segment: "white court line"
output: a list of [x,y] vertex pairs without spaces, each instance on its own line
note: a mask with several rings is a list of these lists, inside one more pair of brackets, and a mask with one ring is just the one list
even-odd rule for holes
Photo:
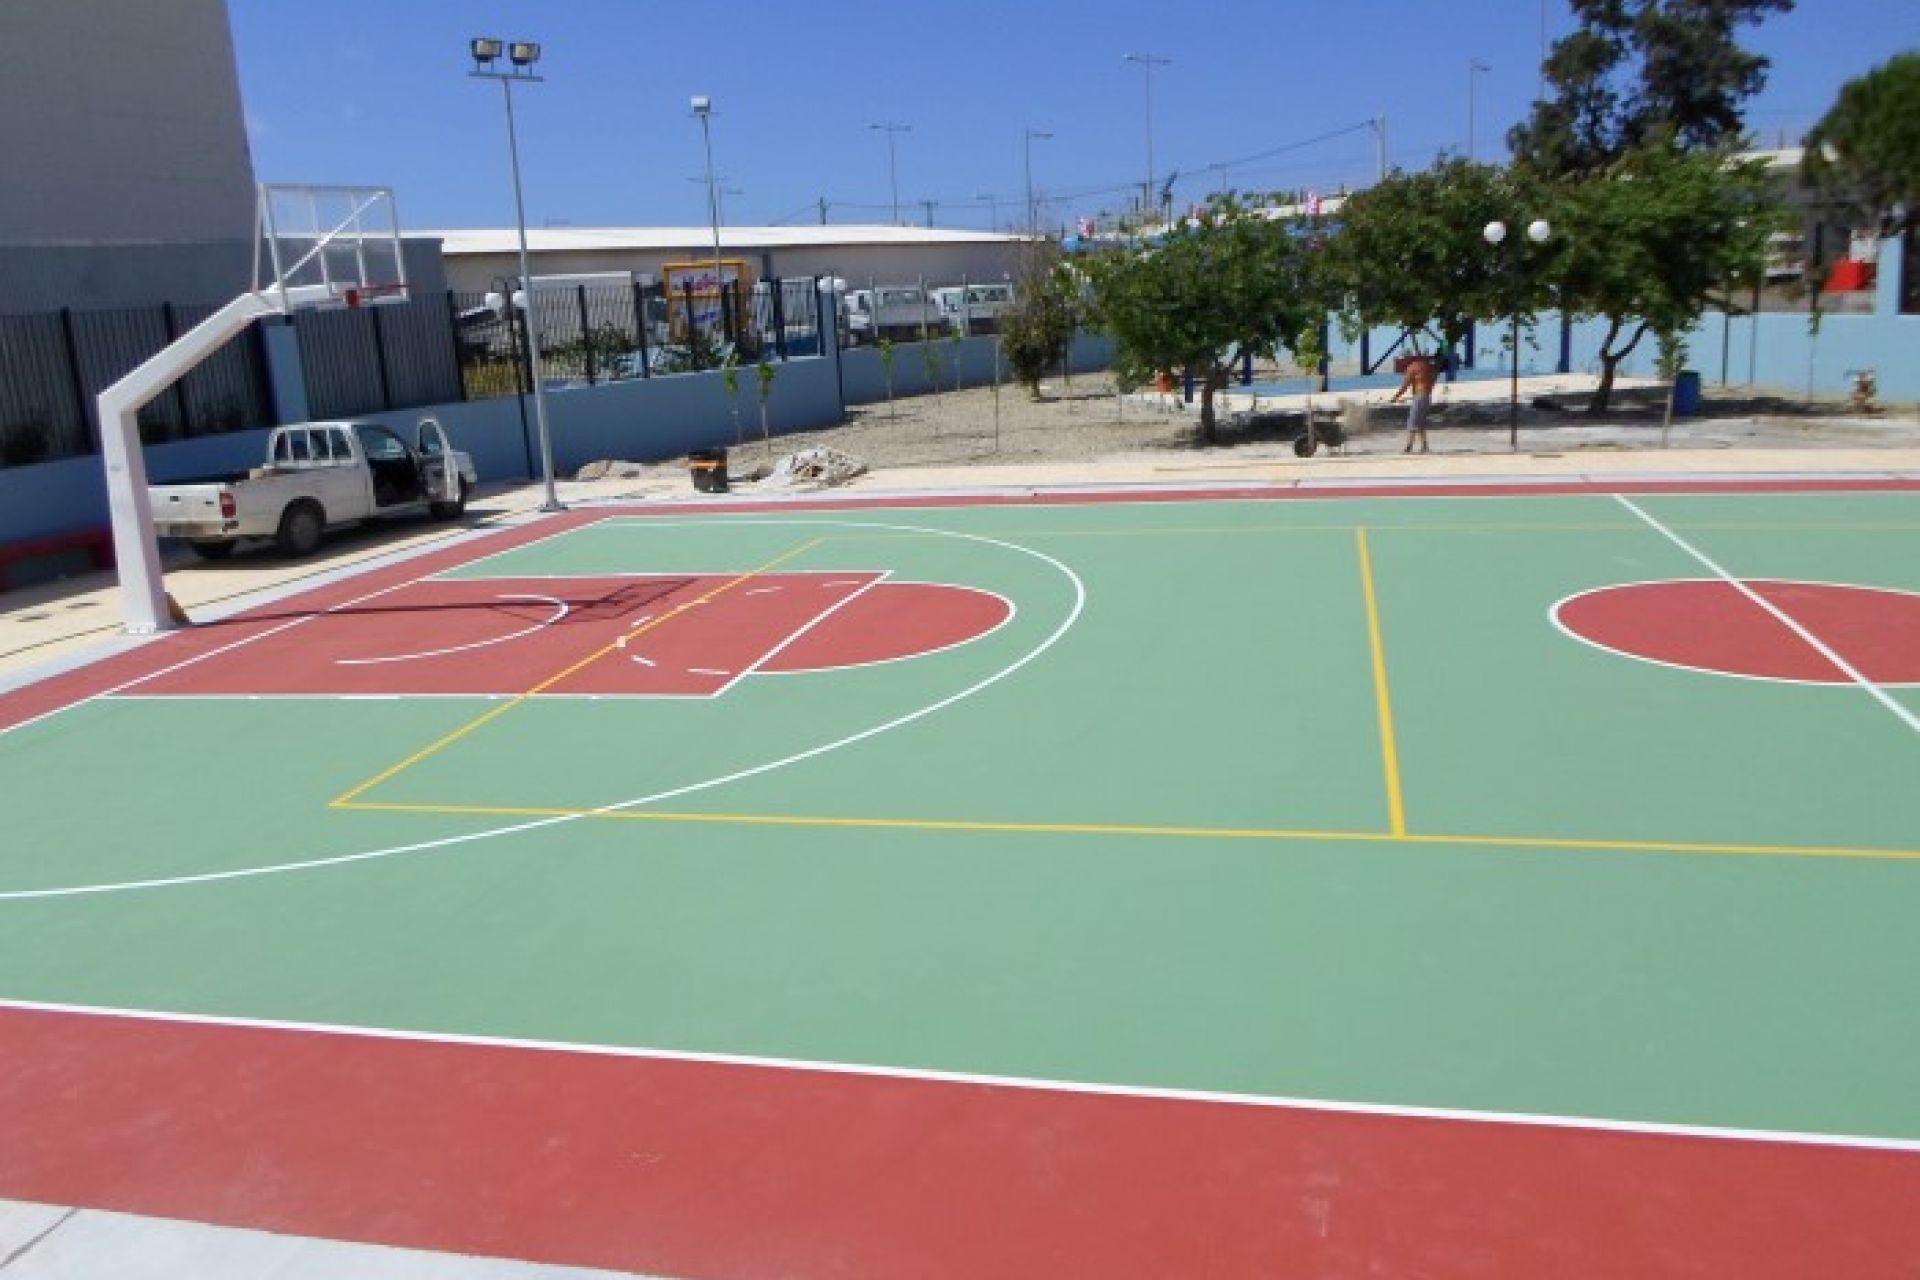
[[[989,596],[1002,602],[1006,608],[1006,616],[989,630],[932,648],[898,656],[798,670],[754,673],[774,677],[802,676],[837,671],[846,671],[923,659],[987,639],[1012,623],[1019,614],[1015,602],[1000,593],[973,586],[960,586],[953,589]],[[952,584],[922,582],[910,580],[894,580],[889,578],[889,586],[948,586]]]
[[529,635],[552,626],[568,615],[571,606],[553,597],[527,594],[498,595],[495,599],[526,601],[552,604],[556,610],[552,616],[529,627],[506,635],[455,646],[409,654],[401,654],[370,658],[336,659],[336,665],[370,665],[409,661],[452,654],[503,643]]
[[1369,1102],[1153,1086],[1101,1083],[857,1063],[370,1027],[336,1024],[169,1012],[0,998],[0,1009],[182,1025],[309,1034],[401,1042],[765,1069],[1147,1100],[1214,1104],[1373,1117],[1445,1121],[1678,1138],[1711,1139],[1783,1145],[1920,1153],[1920,1140],[1866,1135],[1839,1134]]
[[[186,668],[208,659],[265,639],[318,618],[416,584],[426,579],[415,578],[352,599],[319,612],[303,615],[271,628],[193,656],[156,671],[147,673],[118,685],[48,711],[39,716],[0,729],[0,737],[95,701],[114,697],[126,690]],[[237,622],[244,623],[247,619],[240,617]]]
[[784,768],[867,740],[918,721],[987,690],[1044,656],[1071,630],[1086,610],[1086,585],[1072,569],[1056,558],[1021,544],[964,532],[875,522],[833,521],[786,521],[781,523],[866,528],[942,536],[1016,552],[1051,566],[1071,583],[1072,603],[1058,625],[1032,649],[1000,669],[946,697],[863,730],[736,771],[586,811],[536,819],[465,833],[341,854],[332,854],[286,862],[142,879],[0,891],[0,903],[211,884],[346,865],[454,848],[471,843],[556,827],[699,792]]
[[892,570],[881,570],[863,582],[856,580],[825,585],[857,585],[855,589],[831,604],[797,629],[793,631],[757,660],[745,668],[718,692],[725,693],[746,676],[758,673],[762,667],[806,634],[823,623],[826,619],[890,577]]
[[[1549,606],[1549,618],[1554,627],[1569,639],[1606,655],[1691,674],[1769,684],[1793,685],[1821,689],[1844,689],[1845,685],[1837,681],[1753,674],[1656,658],[1601,642],[1570,627],[1562,616],[1565,609],[1576,601],[1614,591],[1642,587],[1657,587],[1675,583],[1719,583],[1719,579],[1701,578],[1663,578],[1619,582],[1572,593]],[[1765,579],[1769,582],[1877,592],[1894,595],[1920,594],[1897,589],[1801,579]],[[1920,681],[1887,683],[1889,687],[1920,687]]]
[[1615,493],[1616,500],[1715,574],[1785,625],[1852,681],[1872,696],[1916,733],[1920,735],[1920,717],[1893,698],[1886,691],[1866,677],[1801,624],[1658,521],[1624,495]]

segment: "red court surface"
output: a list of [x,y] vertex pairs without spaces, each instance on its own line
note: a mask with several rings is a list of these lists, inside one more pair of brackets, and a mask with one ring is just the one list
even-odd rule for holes
[[[1556,613],[1561,625],[1589,643],[1646,660],[1704,671],[1769,679],[1845,684],[1855,679],[1746,592],[1719,580],[1644,582],[1587,592],[1563,602]],[[1863,678],[1881,684],[1920,684],[1920,593],[1816,583],[1748,580],[1741,585],[1800,624]]]
[[21,1198],[404,1246],[695,1277],[1268,1276],[1438,1277],[1667,1276],[1866,1279],[1920,1275],[1920,1160],[1892,1151],[1140,1096],[236,1025],[208,1025],[12,1008],[0,1010],[0,1113],[9,1117],[0,1184]]
[[141,696],[359,695],[480,695],[713,696],[750,673],[794,673],[890,661],[949,648],[990,632],[1011,615],[1009,602],[981,590],[937,584],[885,582],[877,573],[763,573],[744,583],[735,575],[577,579],[435,579],[406,583],[350,605],[280,616],[254,614],[205,632],[231,631],[231,646],[217,650],[219,662],[188,661],[122,690]]

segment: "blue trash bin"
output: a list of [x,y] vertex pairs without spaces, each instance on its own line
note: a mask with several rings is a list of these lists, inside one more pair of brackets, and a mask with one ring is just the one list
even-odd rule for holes
[[1701,376],[1697,371],[1683,370],[1677,376],[1674,387],[1673,404],[1675,416],[1684,417],[1693,416],[1699,412],[1702,400],[1702,387]]

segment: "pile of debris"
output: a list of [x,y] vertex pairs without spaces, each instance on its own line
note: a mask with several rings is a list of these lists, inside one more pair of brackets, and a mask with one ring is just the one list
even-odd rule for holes
[[805,449],[780,458],[761,482],[761,487],[808,489],[827,488],[845,483],[867,471],[864,460],[825,446]]

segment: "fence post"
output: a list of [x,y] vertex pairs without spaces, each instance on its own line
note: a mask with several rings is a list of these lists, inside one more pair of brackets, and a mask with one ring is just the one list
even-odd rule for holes
[[[191,407],[187,398],[185,386],[185,375],[174,381],[171,388],[179,423],[179,438],[186,438],[193,434],[191,428]],[[161,304],[163,328],[167,343],[171,344],[180,337],[180,330],[174,305],[170,300]]]
[[[839,421],[845,421],[845,405],[842,339],[839,329],[841,321],[838,291],[831,288],[825,291],[820,288],[821,277],[815,276],[813,281],[816,333],[820,356],[826,356],[829,331],[829,309],[831,313],[832,352],[836,383],[836,400],[839,410]],[[827,297],[829,293],[834,294],[830,303]]]
[[784,295],[787,281],[776,278],[771,289],[772,309],[772,318],[775,330],[775,346],[779,360],[784,363],[789,359],[784,311]]
[[394,408],[390,382],[390,375],[383,324],[379,305],[365,309],[371,323],[382,408],[388,412]]
[[445,294],[449,337],[452,347],[457,380],[459,385],[461,401],[467,403],[471,398],[467,385],[465,364],[460,336],[459,310],[455,294],[450,288]]
[[651,375],[644,287],[636,280],[631,286],[633,295],[633,309],[641,366],[641,376],[649,379]]
[[596,384],[594,345],[592,341],[585,284],[577,285],[577,298],[581,337],[587,381],[590,386]]
[[96,420],[97,404],[87,391],[86,380],[80,364],[77,337],[71,308],[62,307],[60,311],[61,326],[65,360],[81,423],[83,435],[87,443],[87,453],[98,453],[100,449],[98,425]]

